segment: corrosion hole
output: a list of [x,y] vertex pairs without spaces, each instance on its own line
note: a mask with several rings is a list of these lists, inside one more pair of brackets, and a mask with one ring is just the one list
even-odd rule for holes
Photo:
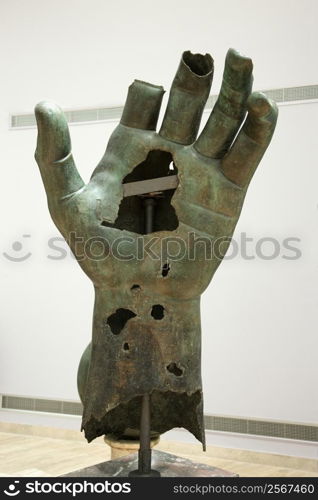
[[126,351],[130,350],[128,349],[130,348],[128,343],[126,341],[123,345],[123,349]]
[[140,288],[140,286],[138,284],[134,284],[131,288],[131,290],[139,290]]
[[164,316],[164,308],[162,305],[158,304],[154,305],[153,304],[151,314],[153,318],[157,320],[161,320]]
[[111,330],[114,335],[118,335],[124,327],[128,320],[136,316],[136,314],[131,311],[132,310],[122,308],[118,308],[116,312],[109,316],[107,320],[107,324],[109,325]]
[[162,276],[165,277],[167,276],[170,270],[170,266],[168,262],[164,264],[162,268]]
[[176,363],[172,362],[166,367],[168,371],[178,377],[182,376],[183,372],[183,369],[179,368]]
[[[170,164],[173,163],[173,158],[171,153],[159,150],[151,150],[143,161],[134,167],[130,165],[131,169],[130,173],[123,178],[122,183],[127,184],[143,181],[149,186],[149,180],[151,187],[150,191],[153,191],[153,180],[172,175],[178,175],[177,165],[173,164],[173,170],[170,169]],[[123,197],[120,203],[116,220],[113,222],[102,221],[102,225],[106,227],[111,227],[122,230],[125,230],[139,234],[148,234],[150,227],[146,228],[146,220],[145,199],[143,195],[148,194],[148,187],[145,192],[144,190],[138,194],[134,194]],[[171,202],[176,189],[177,188],[165,189],[156,195],[153,210],[151,233],[161,231],[173,231],[178,228],[179,222],[175,209]],[[155,192],[159,191],[155,189]]]

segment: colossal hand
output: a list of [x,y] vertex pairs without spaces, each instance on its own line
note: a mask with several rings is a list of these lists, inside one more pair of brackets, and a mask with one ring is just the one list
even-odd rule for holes
[[[96,294],[91,359],[84,400],[83,428],[89,441],[100,435],[111,432],[121,434],[128,428],[139,428],[140,396],[151,392],[152,416],[152,429],[161,433],[178,426],[185,427],[204,443],[200,357],[200,296],[209,283],[222,258],[238,219],[249,182],[271,139],[277,119],[277,107],[262,94],[252,92],[252,61],[230,49],[226,58],[223,80],[219,98],[200,136],[196,139],[202,113],[209,94],[213,73],[213,61],[210,55],[184,53],[172,86],[166,111],[159,133],[156,128],[164,88],[136,80],[130,87],[121,121],[111,136],[105,153],[88,184],[84,184],[74,164],[67,122],[61,110],[52,103],[40,103],[36,108],[38,135],[36,155],[47,194],[51,216],[74,253],[83,269],[93,282]],[[178,188],[163,192],[156,202],[154,229],[149,235],[144,229],[144,202],[140,196],[123,197],[123,183],[166,176],[178,172]],[[173,160],[174,172],[168,169]]]

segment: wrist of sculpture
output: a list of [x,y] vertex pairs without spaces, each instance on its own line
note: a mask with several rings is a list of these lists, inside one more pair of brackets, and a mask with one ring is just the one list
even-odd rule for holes
[[[200,298],[188,300],[177,300],[143,290],[142,286],[132,283],[127,289],[118,291],[96,289],[92,341],[83,357],[79,371],[79,388],[84,400],[84,410],[82,427],[89,442],[100,435],[111,433],[120,437],[132,429],[139,429],[140,411],[141,395],[150,394],[151,402],[151,431],[162,433],[176,427],[183,427],[187,429],[204,444],[203,414],[201,372]],[[96,381],[108,379],[108,384],[100,384]]]

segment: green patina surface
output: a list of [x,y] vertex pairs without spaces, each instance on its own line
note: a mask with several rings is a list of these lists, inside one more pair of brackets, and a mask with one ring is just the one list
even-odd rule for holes
[[[141,395],[151,393],[152,430],[161,433],[178,426],[188,429],[204,444],[203,410],[201,366],[200,296],[210,282],[228,246],[239,216],[249,182],[271,139],[277,119],[277,106],[262,94],[252,92],[252,61],[230,48],[226,58],[223,80],[219,98],[201,134],[197,136],[203,110],[210,91],[213,74],[213,61],[210,55],[184,53],[172,85],[164,118],[160,130],[155,132],[164,89],[138,80],[130,86],[121,122],[113,132],[104,155],[86,186],[74,165],[67,122],[60,108],[51,103],[40,103],[36,108],[38,135],[36,155],[47,194],[50,213],[59,230],[69,244],[83,270],[93,282],[96,293],[92,340],[81,361],[78,377],[79,392],[84,405],[82,426],[89,441],[100,435],[110,433],[121,435],[128,429],[138,428]],[[123,197],[123,183],[165,176],[177,172],[179,180],[178,188],[164,192],[157,200],[153,232],[145,235],[145,219],[144,200],[139,196]],[[141,258],[140,251],[141,243],[149,250]],[[172,161],[175,170],[168,169]]]

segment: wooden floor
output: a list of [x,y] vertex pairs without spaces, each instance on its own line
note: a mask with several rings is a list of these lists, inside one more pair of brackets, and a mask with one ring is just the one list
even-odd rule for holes
[[[20,434],[12,432],[0,432],[0,476],[57,476],[110,459],[110,449],[100,438],[88,445],[84,439],[65,439],[34,435]],[[304,459],[296,457],[290,457],[215,447],[208,447],[207,453],[203,453],[200,445],[186,444],[162,440],[155,448],[160,450],[165,451],[200,462],[225,469],[238,474],[242,477],[318,477],[318,460]]]

